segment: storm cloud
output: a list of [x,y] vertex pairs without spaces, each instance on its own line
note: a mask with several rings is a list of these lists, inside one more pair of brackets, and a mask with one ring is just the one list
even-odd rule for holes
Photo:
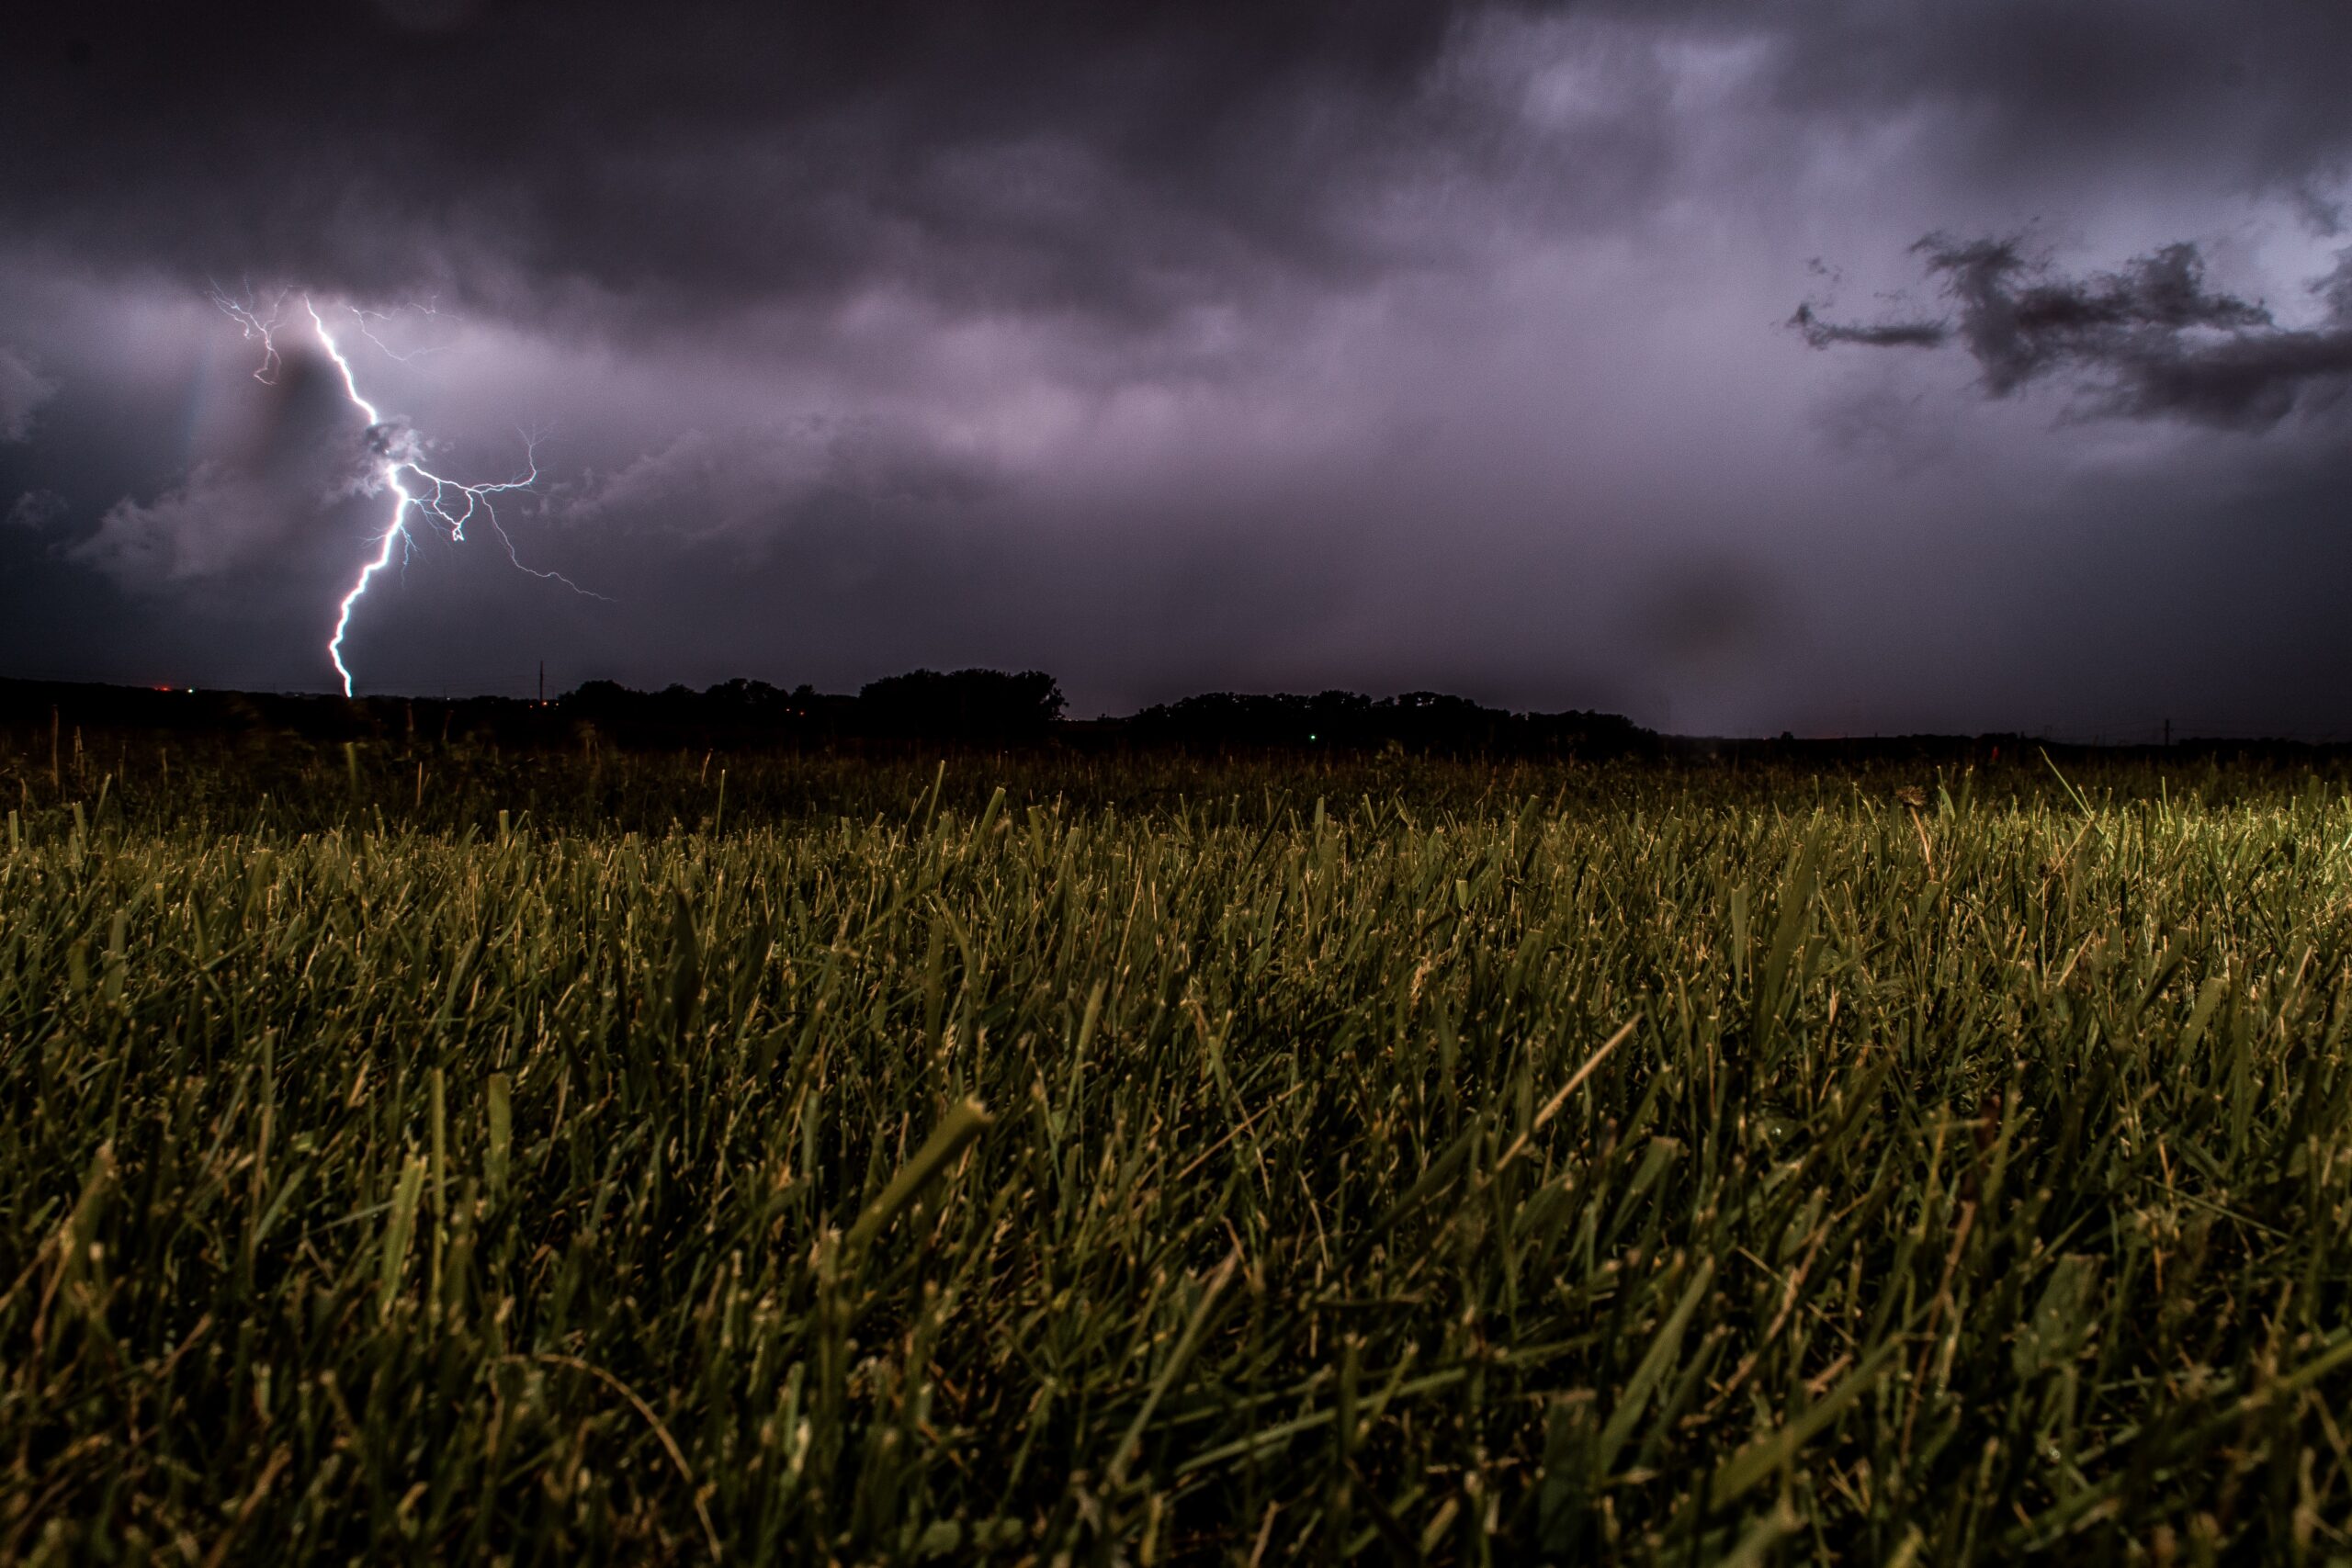
[[0,442],[21,442],[28,438],[36,412],[54,396],[57,389],[55,382],[42,376],[30,363],[4,346],[0,346]]
[[326,621],[384,525],[366,428],[300,313],[274,377],[210,294],[315,302],[372,400],[447,473],[503,479],[528,448],[542,478],[500,511],[520,561],[608,596],[591,601],[514,570],[498,538],[418,538],[353,621],[362,689],[519,688],[544,656],[556,681],[857,682],[920,663],[1052,668],[1083,713],[1225,686],[1449,687],[1487,702],[1625,708],[1645,722],[1702,729],[2343,728],[2334,695],[2352,669],[2319,612],[2282,616],[2261,584],[2352,566],[2336,508],[2352,328],[2340,233],[2352,156],[2352,13],[2295,3],[1767,0],[1766,5],[1303,0],[823,7],[534,0],[358,0],[209,8],[52,7],[8,23],[0,75],[0,669],[43,675],[321,687]]
[[82,255],[376,294],[437,288],[449,301],[514,310],[647,310],[670,320],[752,302],[828,301],[888,285],[949,301],[1031,306],[1147,322],[1262,271],[1345,276],[1380,249],[1359,199],[1366,186],[1448,162],[1444,123],[1483,107],[1432,81],[1456,24],[1450,10],[1401,1],[1092,6],[1034,0],[983,10],[901,0],[852,7],[532,3],[384,4],[243,6],[228,26],[216,14],[149,8],[111,27],[77,13],[31,24],[10,51],[0,124],[15,146],[38,148],[0,198],[12,219]]
[[2312,290],[2326,303],[2324,323],[2312,328],[2283,328],[2261,304],[2209,288],[2197,245],[2171,243],[2113,272],[2070,279],[2030,259],[2017,239],[1960,241],[1932,234],[1915,245],[1957,309],[1956,320],[1853,324],[1826,321],[1809,305],[1801,305],[1792,322],[1810,346],[1934,347],[1957,341],[1978,364],[1986,393],[2002,398],[2036,380],[2064,372],[2085,377],[2095,389],[2094,405],[2104,412],[2140,418],[2175,416],[2226,427],[2258,428],[2274,424],[2303,402],[2336,397],[2352,373],[2352,270],[2344,266]]

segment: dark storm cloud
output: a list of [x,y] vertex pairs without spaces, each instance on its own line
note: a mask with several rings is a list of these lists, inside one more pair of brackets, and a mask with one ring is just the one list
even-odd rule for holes
[[614,3],[388,4],[56,10],[14,28],[0,80],[0,136],[38,154],[14,166],[0,208],[12,221],[78,254],[375,293],[441,284],[461,298],[519,309],[578,287],[635,305],[705,310],[897,285],[948,299],[1150,317],[1204,293],[1206,280],[1263,267],[1323,275],[1361,265],[1352,202],[1371,172],[1413,156],[1424,80],[1452,33],[1453,9],[1405,0],[1258,0],[1097,6],[1051,0],[973,7],[900,0],[848,6]]
[[[43,7],[12,28],[0,64],[0,135],[21,151],[0,196],[10,226],[86,260],[389,297],[435,288],[473,308],[593,325],[650,310],[672,321],[899,288],[964,309],[1032,309],[1150,327],[1188,306],[1360,284],[1462,243],[1460,190],[1507,182],[1521,213],[1622,221],[1656,199],[1677,98],[1641,46],[1752,40],[1763,47],[1762,96],[1812,129],[1929,114],[1942,163],[1984,170],[2214,163],[2239,178],[2296,186],[2352,146],[2339,84],[2352,77],[2352,10],[2290,0],[1891,5],[1875,0],[1575,6],[1533,0],[1164,0],[1113,6],[1040,0],[974,7],[916,0],[823,7],[616,0],[394,0],[280,3],[230,7]],[[1630,89],[1579,122],[1531,127],[1510,69],[1464,69],[1476,46],[1563,16],[1634,37],[1603,73]]]
[[[2250,443],[2194,427],[2261,427],[2340,387],[2352,305],[2284,291],[2323,267],[2352,164],[2352,8],[2291,0],[1023,0],[834,6],[529,0],[280,0],[224,7],[18,6],[0,43],[0,646],[6,670],[320,686],[332,612],[383,525],[382,497],[351,493],[366,437],[300,321],[283,384],[268,389],[205,286],[310,288],[356,355],[366,393],[466,478],[504,478],[516,423],[545,432],[542,486],[508,515],[525,558],[615,597],[608,605],[514,573],[493,539],[430,542],[373,590],[352,630],[363,690],[571,677],[856,682],[916,663],[1053,667],[1085,709],[1172,697],[1201,685],[1434,686],[1540,707],[1624,701],[1653,723],[1767,728],[2093,718],[2144,670],[2189,670],[2177,606],[2220,581],[2239,598],[2204,607],[2197,678],[2223,692],[2233,638],[2264,621],[2263,563],[2336,561],[2322,480],[2240,525],[2270,466],[2337,434],[2313,419]],[[2033,232],[2085,262],[2059,271],[1998,242],[1924,251],[1939,304],[1808,310],[1796,324],[1815,344],[1953,351],[1810,356],[1780,325],[1815,254],[1839,255],[1880,288],[1915,235],[1939,224],[1959,234]],[[2283,713],[2327,711],[2335,668],[2285,632],[2263,680]],[[2062,385],[2131,420],[2053,422],[1947,385],[1946,364],[1994,391]],[[407,362],[356,336],[351,306],[441,305],[378,323]],[[2110,591],[2088,567],[2125,536],[2142,578]]]
[[1810,304],[1801,305],[1790,322],[1811,346],[1934,347],[1957,341],[1979,365],[1985,391],[1996,399],[2055,373],[2075,373],[2091,381],[2099,411],[2134,418],[2176,417],[2224,427],[2261,428],[2277,423],[2302,401],[2333,397],[2352,374],[2352,268],[2344,269],[2318,290],[2327,307],[2324,324],[2307,329],[2282,328],[2267,307],[2208,287],[2198,246],[2171,243],[2115,271],[2072,278],[2055,274],[2014,239],[1960,240],[1932,234],[1915,246],[1958,310],[1957,319],[1855,325],[1825,320]]
[[55,395],[57,383],[40,373],[26,357],[0,344],[0,442],[22,442],[30,434],[36,412]]
[[1878,347],[1939,347],[1950,338],[1950,329],[1939,321],[1920,321],[1864,324],[1836,322],[1822,318],[1811,303],[1801,304],[1791,321],[1812,347],[1822,348],[1842,344]]
[[1711,0],[1685,13],[1721,25],[1752,27],[1778,39],[1777,96],[1802,113],[1850,126],[1925,114],[1933,117],[1937,134],[1975,178],[2007,187],[2052,173],[2219,171],[2229,177],[2295,186],[2352,149],[2352,118],[2343,113],[2343,84],[2352,73],[2352,8],[2306,0],[1977,0],[1969,4],[1887,3],[1883,0]]

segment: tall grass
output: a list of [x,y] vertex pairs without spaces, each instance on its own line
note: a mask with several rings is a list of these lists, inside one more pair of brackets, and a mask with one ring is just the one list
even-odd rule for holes
[[2352,1511],[2352,1070],[2342,1038],[2352,943],[2352,808],[2333,786],[2251,773],[2012,783],[1954,778],[1915,812],[1884,780],[1656,771],[1003,762],[928,767],[602,757],[435,765],[479,795],[403,802],[390,760],[354,754],[257,770],[189,758],[164,783],[119,761],[76,784],[26,754],[0,881],[0,1558],[155,1561],[451,1559],[1271,1561],[1283,1556],[1955,1562],[2145,1551],[2154,1561],[2341,1556]]

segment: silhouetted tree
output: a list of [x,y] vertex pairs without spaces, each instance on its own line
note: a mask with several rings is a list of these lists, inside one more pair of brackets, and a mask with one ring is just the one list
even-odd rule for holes
[[871,682],[861,689],[858,699],[860,725],[870,733],[885,737],[981,740],[1014,740],[1042,738],[1060,716],[1067,703],[1052,675],[1034,670],[1012,674],[971,668],[947,673],[924,669]]

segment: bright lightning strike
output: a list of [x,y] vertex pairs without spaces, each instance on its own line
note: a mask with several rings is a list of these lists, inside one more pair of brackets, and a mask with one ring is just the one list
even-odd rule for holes
[[[314,302],[306,294],[301,301],[320,344],[339,372],[347,398],[367,420],[366,438],[373,467],[363,485],[366,493],[391,492],[393,507],[375,556],[365,563],[342,600],[326,651],[348,697],[355,684],[342,648],[356,607],[378,574],[413,546],[409,528],[413,515],[446,532],[452,542],[464,542],[468,525],[480,517],[497,534],[513,565],[530,575],[557,582],[588,597],[602,598],[555,571],[536,570],[523,564],[495,510],[494,497],[532,488],[537,479],[534,439],[525,436],[526,471],[508,481],[466,484],[447,478],[424,466],[424,446],[411,426],[385,419],[359,388],[354,368]],[[266,383],[274,383],[282,363],[275,340],[288,295],[282,291],[269,301],[266,318],[254,304],[238,302],[216,288],[213,301],[263,345],[264,360],[254,375]],[[360,333],[382,347],[369,323],[384,315],[352,308]]]

